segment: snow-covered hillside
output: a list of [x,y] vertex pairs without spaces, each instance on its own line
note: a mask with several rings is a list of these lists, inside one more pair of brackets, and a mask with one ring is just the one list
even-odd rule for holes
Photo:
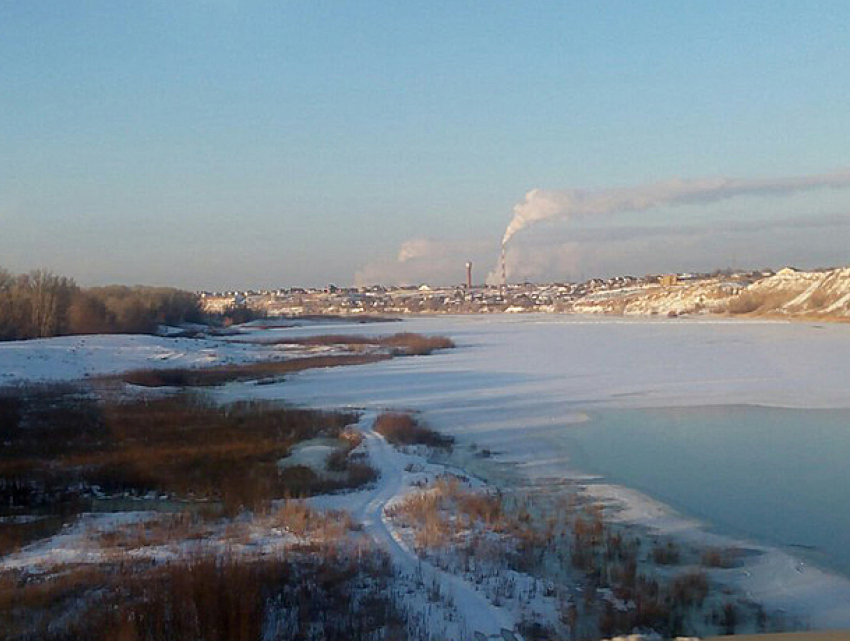
[[720,278],[711,278],[667,286],[655,285],[602,292],[577,300],[572,307],[573,312],[621,315],[656,315],[675,316],[687,314],[728,314],[738,316],[770,316],[779,315],[791,318],[811,318],[825,320],[837,320],[850,319],[850,267],[811,272],[783,269],[774,275],[746,284]]
[[821,272],[800,272],[789,269],[782,270],[773,276],[757,281],[729,301],[729,312],[740,314],[781,314],[791,316],[807,316],[823,318],[850,319],[850,268],[840,268]]
[[731,282],[710,279],[691,283],[667,287],[656,285],[630,289],[609,291],[599,295],[592,295],[576,301],[573,305],[573,313],[598,313],[620,315],[657,315],[674,316],[701,313],[719,313],[725,311],[725,305],[731,297],[741,289],[741,285]]

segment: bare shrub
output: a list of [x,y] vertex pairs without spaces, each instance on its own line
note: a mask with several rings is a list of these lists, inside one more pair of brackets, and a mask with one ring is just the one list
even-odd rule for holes
[[501,501],[493,495],[481,492],[474,492],[463,489],[454,478],[437,479],[435,484],[429,489],[411,494],[386,510],[387,515],[405,525],[415,529],[416,544],[419,549],[442,548],[455,541],[458,535],[462,533],[474,532],[505,533],[511,528],[504,518]]
[[681,555],[678,546],[670,540],[666,544],[657,546],[652,550],[651,557],[654,562],[661,565],[675,565],[679,563]]
[[[108,573],[104,568],[93,566],[83,566],[43,576],[6,572],[0,576],[0,639],[61,639],[60,633],[50,633],[49,624],[74,606],[83,602],[84,596],[94,588],[100,588],[109,580]],[[69,640],[75,638],[71,633],[63,637]]]
[[283,501],[261,521],[266,526],[270,528],[282,528],[301,538],[314,542],[319,541],[325,543],[332,541],[340,541],[348,533],[359,528],[347,511],[334,510],[320,511],[311,508],[302,500],[290,498]]
[[363,437],[361,433],[352,429],[346,429],[339,436],[339,442],[343,445],[330,454],[326,461],[326,467],[328,471],[348,474],[348,487],[358,487],[376,480],[378,475],[376,470],[366,463],[353,460],[351,456],[352,451],[362,443]]
[[348,478],[345,487],[350,488],[360,487],[376,481],[378,477],[378,472],[372,467],[366,463],[358,462],[353,462],[349,460],[347,467]]
[[0,556],[16,551],[31,542],[57,534],[68,521],[62,514],[55,515],[37,516],[32,518],[24,517],[17,519],[13,516],[6,516],[0,523]]
[[325,465],[327,470],[333,472],[345,472],[348,468],[349,461],[348,456],[349,452],[344,449],[338,449],[334,451],[327,457]]
[[718,548],[710,548],[702,553],[700,562],[702,566],[714,568],[722,568],[726,569],[735,567],[739,564],[740,550],[733,548],[728,548],[724,549]]
[[350,347],[363,346],[372,346],[390,348],[395,355],[428,355],[437,350],[455,348],[454,342],[446,336],[427,336],[415,333],[397,333],[392,335],[375,337],[352,335],[324,335],[294,338],[290,337],[283,338],[270,342],[264,342],[264,344],[283,344],[311,346],[316,345],[337,345]]
[[[76,389],[46,388],[35,390],[6,391],[4,397],[4,446],[0,451],[0,514],[27,514],[36,509],[45,514],[68,514],[84,508],[96,493],[110,496],[128,494],[139,496],[151,492],[190,499],[216,501],[232,514],[244,508],[261,509],[271,500],[290,493],[309,494],[348,487],[349,483],[361,484],[375,477],[366,464],[348,465],[349,475],[343,479],[318,478],[309,468],[279,471],[277,463],[296,443],[319,436],[338,438],[357,417],[351,414],[289,408],[266,402],[238,403],[223,407],[191,394],[180,394],[152,400],[100,401]],[[17,527],[7,521],[0,522],[0,533],[12,545]],[[351,447],[351,435],[340,442],[343,447]]]
[[709,589],[709,585],[707,577],[705,573],[700,571],[692,571],[677,576],[673,579],[670,589],[674,602],[687,606],[701,605],[707,596]]
[[7,638],[59,641],[78,639],[101,641],[200,639],[207,641],[253,641],[263,638],[290,640],[320,638],[332,641],[362,641],[384,638],[384,629],[397,629],[401,616],[385,593],[390,565],[385,553],[371,549],[352,555],[327,547],[318,552],[261,559],[230,556],[201,555],[160,566],[127,563],[105,568],[75,568],[67,572],[28,579],[10,576],[0,577],[0,627]]
[[738,624],[738,611],[734,604],[730,602],[726,602],[723,606],[719,613],[715,615],[717,621],[722,631],[722,635],[734,635]]
[[778,310],[792,298],[793,294],[783,290],[775,291],[755,291],[747,289],[743,291],[729,301],[727,305],[727,311],[732,314],[762,314]]
[[381,340],[381,344],[387,346],[394,348],[399,354],[406,355],[427,355],[432,353],[437,350],[454,348],[455,344],[451,339],[441,336],[425,336],[413,333],[399,333]]
[[131,550],[202,539],[211,535],[213,527],[207,515],[202,512],[182,512],[159,514],[153,518],[108,529],[94,530],[88,533],[88,538],[94,543],[105,549]]
[[417,419],[410,415],[405,413],[388,412],[382,414],[376,419],[374,429],[388,441],[396,445],[408,445],[421,444],[433,447],[450,448],[455,440],[451,437],[443,435],[419,423]]
[[746,314],[754,312],[761,308],[764,302],[764,297],[747,289],[730,299],[727,305],[727,311],[732,314]]

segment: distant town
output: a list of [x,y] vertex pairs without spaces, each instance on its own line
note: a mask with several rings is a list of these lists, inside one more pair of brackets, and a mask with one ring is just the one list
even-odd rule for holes
[[[720,271],[712,273],[687,273],[634,276],[619,276],[606,279],[594,278],[581,283],[509,284],[504,286],[463,284],[439,287],[426,284],[395,286],[338,287],[332,284],[322,288],[296,288],[217,292],[200,292],[205,307],[208,312],[218,312],[236,306],[245,306],[272,316],[293,316],[323,314],[399,314],[438,313],[455,314],[543,312],[556,313],[607,311],[637,295],[683,292],[697,286],[701,289],[714,288],[726,298],[739,292],[754,282],[775,275],[773,270],[752,271]],[[703,303],[707,302],[709,293],[704,292]]]
[[216,292],[199,292],[205,312],[216,313],[235,308],[244,308],[269,317],[324,315],[364,315],[527,313],[559,313],[674,316],[698,314],[761,315],[847,319],[850,315],[850,268],[834,268],[803,271],[787,267],[777,271],[770,269],[747,271],[721,270],[710,273],[674,273],[592,279],[579,283],[475,285],[471,282],[450,286],[432,286],[427,283],[403,286],[386,286],[302,288]]

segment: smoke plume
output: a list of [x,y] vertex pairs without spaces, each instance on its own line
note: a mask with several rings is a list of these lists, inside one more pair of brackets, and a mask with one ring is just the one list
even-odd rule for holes
[[526,193],[524,201],[516,204],[513,209],[513,217],[506,230],[502,242],[503,246],[518,232],[540,221],[564,219],[574,216],[621,213],[639,211],[670,204],[709,203],[744,195],[788,195],[797,192],[822,188],[840,188],[850,186],[850,172],[759,180],[717,178],[690,180],[674,180],[632,187],[597,190],[572,189],[568,190],[553,190],[533,189]]
[[426,239],[413,239],[404,242],[401,246],[398,253],[397,260],[400,264],[422,257],[426,257],[434,252],[436,245],[433,241]]

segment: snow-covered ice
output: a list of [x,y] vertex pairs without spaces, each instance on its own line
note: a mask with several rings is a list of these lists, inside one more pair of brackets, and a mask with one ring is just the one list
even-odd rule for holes
[[[594,408],[692,406],[718,404],[758,404],[777,407],[816,408],[850,408],[850,327],[839,324],[680,319],[625,319],[535,315],[415,318],[393,326],[390,330],[449,335],[459,347],[425,357],[398,358],[370,365],[306,371],[279,384],[256,386],[234,383],[212,392],[222,399],[252,397],[279,398],[322,408],[355,407],[375,411],[385,408],[418,410],[433,427],[457,437],[461,446],[472,443],[492,451],[507,481],[514,478],[576,477],[564,448],[554,447],[559,432],[582,420]],[[137,368],[187,366],[268,359],[268,347],[227,341],[128,336],[66,337],[0,345],[0,383],[38,379],[59,380]],[[736,583],[746,592],[769,606],[808,617],[812,627],[850,627],[850,581],[804,564],[783,552],[766,548],[737,573]],[[592,489],[603,499],[619,501],[630,509],[622,514],[634,522],[683,536],[712,537],[700,525],[633,491],[608,484],[595,484]],[[362,500],[361,513],[379,536],[380,521],[372,491],[347,494],[344,502]],[[385,325],[335,325],[334,333],[382,335],[390,331]],[[276,335],[300,336],[327,332],[327,327],[295,327],[274,330]]]
[[[250,388],[236,384],[219,391],[220,397],[251,395],[282,398],[307,405],[325,407],[405,408],[420,411],[431,425],[458,438],[460,443],[490,449],[509,475],[540,480],[550,477],[578,478],[557,435],[572,424],[586,420],[586,412],[597,408],[638,408],[740,404],[803,408],[850,408],[850,328],[842,324],[680,319],[620,319],[530,315],[419,318],[406,321],[403,330],[450,336],[459,347],[424,358],[402,358],[368,366],[308,371],[282,385]],[[850,581],[808,565],[783,552],[745,542],[746,546],[763,550],[734,581],[751,596],[768,606],[807,619],[814,628],[850,627]],[[608,484],[592,485],[597,497],[625,505],[631,522],[715,544],[735,545],[743,542],[728,539],[718,543],[700,524],[635,491]],[[345,332],[379,334],[382,328],[351,326]],[[286,330],[299,335],[314,333],[313,328]]]

